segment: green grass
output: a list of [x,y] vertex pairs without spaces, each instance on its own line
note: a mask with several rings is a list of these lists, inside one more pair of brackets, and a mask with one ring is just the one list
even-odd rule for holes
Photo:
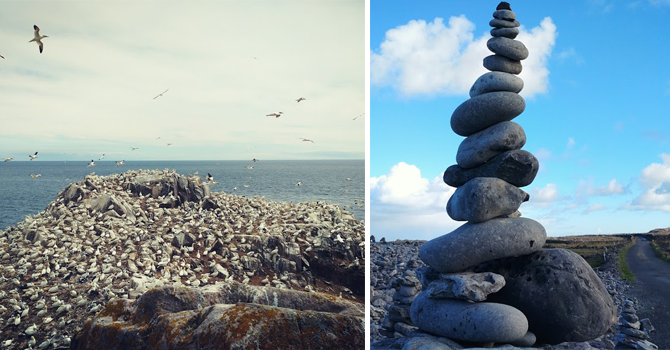
[[656,256],[661,259],[667,262],[670,262],[670,254],[667,253],[669,252],[664,251],[664,249],[657,244],[656,241],[651,241],[651,246]]
[[604,236],[577,236],[553,238],[547,239],[547,243],[545,244],[545,248],[562,248],[570,250],[582,256],[592,268],[598,267],[605,263],[603,255],[606,251],[611,251],[619,247],[622,247],[630,241],[627,237],[613,236]]
[[627,245],[623,248],[619,250],[618,257],[618,268],[621,274],[621,278],[629,282],[634,282],[634,275],[630,269],[626,261],[626,256],[631,247],[635,244],[636,240],[637,239],[633,239],[632,242]]

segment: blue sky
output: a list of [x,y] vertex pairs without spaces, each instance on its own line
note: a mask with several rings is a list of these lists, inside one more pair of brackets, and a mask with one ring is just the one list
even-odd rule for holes
[[[532,198],[520,208],[522,215],[542,222],[550,236],[605,233],[646,232],[652,229],[670,226],[670,68],[669,26],[670,0],[610,1],[509,1],[522,26],[518,39],[528,47],[530,55],[520,76],[524,81],[525,112],[515,119],[525,130],[528,142],[523,146],[540,160],[540,171],[532,184],[523,188]],[[499,1],[390,1],[372,0],[370,28],[371,71],[370,118],[371,233],[378,237],[428,239],[447,233],[463,223],[451,221],[445,211],[446,202],[453,191],[441,181],[443,171],[455,162],[456,149],[463,139],[451,130],[449,122],[453,110],[467,99],[470,86],[483,73],[482,58],[490,54],[486,46],[490,28],[488,24]]]
[[[28,161],[28,154],[40,151],[38,160],[97,160],[104,152],[107,160],[164,160],[325,159],[363,159],[365,155],[365,117],[352,120],[365,112],[365,0],[325,1],[288,1],[90,1],[4,1],[0,6],[0,79],[0,157]],[[44,53],[32,42],[34,23],[40,27],[44,45]],[[279,119],[265,115],[279,111],[284,113]],[[152,99],[167,89],[167,93],[156,99]],[[307,99],[297,104],[299,96]]]

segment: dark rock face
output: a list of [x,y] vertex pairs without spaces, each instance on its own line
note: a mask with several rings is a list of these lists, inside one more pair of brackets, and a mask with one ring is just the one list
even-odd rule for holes
[[516,150],[502,153],[480,166],[473,168],[465,169],[457,165],[453,165],[448,168],[443,175],[443,179],[445,183],[453,187],[459,187],[463,185],[467,182],[477,177],[496,177],[518,187],[528,186],[533,181],[539,169],[539,162],[531,153],[524,150]]
[[267,287],[253,287],[234,282],[199,289],[166,287],[151,290],[134,302],[126,299],[119,299],[111,303],[92,319],[87,322],[71,345],[73,349],[243,349],[251,348],[264,349],[288,348],[303,349],[337,348],[346,349],[359,349],[364,346],[365,332],[363,321],[364,314],[363,307],[325,294],[300,292]]
[[545,249],[529,255],[486,262],[476,267],[476,271],[497,273],[504,276],[506,284],[499,292],[489,295],[488,300],[513,306],[525,314],[529,322],[529,330],[537,336],[537,341],[552,344],[591,340],[605,333],[616,321],[616,309],[610,296],[602,282],[584,259],[575,253],[564,249]]
[[171,178],[166,176],[158,175],[139,176],[131,182],[123,184],[124,190],[130,190],[133,194],[146,196],[150,195],[154,198],[171,195],[176,199],[172,201],[172,206],[178,206],[186,202],[195,202],[199,203],[211,195],[210,186],[199,177],[195,176],[188,177],[181,175],[174,174]]

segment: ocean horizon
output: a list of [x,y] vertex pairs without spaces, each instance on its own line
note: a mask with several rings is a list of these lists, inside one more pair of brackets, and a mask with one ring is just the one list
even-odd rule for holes
[[[212,192],[222,192],[249,197],[260,196],[272,201],[287,202],[305,202],[322,201],[341,206],[354,215],[357,220],[363,221],[365,217],[363,201],[365,197],[365,160],[263,160],[256,162],[249,160],[180,161],[126,161],[124,166],[117,166],[115,161],[95,161],[96,167],[87,167],[89,161],[15,161],[0,163],[0,231],[24,220],[25,216],[40,213],[68,184],[83,181],[85,176],[94,173],[99,176],[141,169],[168,169],[184,175],[197,173],[205,181],[209,172],[218,184],[209,185]],[[41,174],[40,178],[32,178],[31,175]]]

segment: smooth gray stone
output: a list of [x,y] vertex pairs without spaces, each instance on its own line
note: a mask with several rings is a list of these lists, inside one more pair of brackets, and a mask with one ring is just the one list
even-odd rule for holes
[[642,339],[649,339],[649,335],[646,333],[642,331],[636,329],[624,327],[618,327],[620,332],[627,335],[637,338]]
[[456,340],[485,343],[490,342],[496,342],[505,343],[515,341],[523,337],[528,329],[528,322],[523,313],[511,306],[489,302],[475,303],[452,299],[429,299],[426,292],[421,292],[412,304],[410,312],[412,323],[421,329],[430,333]]
[[459,272],[487,261],[502,258],[529,254],[540,250],[546,241],[546,231],[540,223],[528,218],[496,218],[482,223],[466,223],[450,233],[428,241],[420,248],[419,255],[422,260],[434,269],[442,273],[448,273]]
[[519,124],[507,121],[503,121],[471,135],[462,141],[457,151],[456,160],[459,167],[467,169],[476,167],[481,165],[503,152],[520,149],[525,145],[526,137],[524,130]]
[[495,177],[503,180],[517,187],[523,187],[532,183],[539,169],[539,162],[531,153],[524,150],[515,150],[501,153],[480,166],[467,169],[461,167],[457,165],[453,165],[446,169],[443,176],[444,182],[453,187],[459,187],[476,177]]
[[399,350],[444,350],[463,349],[463,346],[450,339],[442,337],[438,337],[424,333],[420,331],[413,331],[408,336],[397,338],[385,338],[375,342],[370,345],[370,350]]
[[498,55],[491,55],[484,58],[483,63],[484,67],[489,70],[494,71],[499,71],[514,74],[519,74],[522,70],[522,66],[520,61],[512,60],[506,57]]
[[514,306],[525,314],[529,321],[529,330],[535,334],[539,343],[557,344],[564,342],[578,342],[590,340],[605,334],[616,321],[617,311],[610,296],[602,282],[585,260],[577,254],[565,249],[544,249],[538,252],[513,258],[508,258],[489,261],[478,266],[473,270],[481,272],[493,272],[503,275],[507,285],[497,293],[488,296],[488,300]]
[[489,23],[490,27],[505,28],[511,28],[518,27],[520,26],[520,22],[516,21],[517,20],[511,21],[497,19],[493,18]]
[[506,37],[511,39],[515,39],[518,35],[520,31],[516,28],[493,28],[490,32],[490,34],[494,37]]
[[644,318],[639,321],[641,325],[641,330],[647,333],[649,333],[655,330],[655,328],[652,324],[649,318]]
[[515,93],[506,91],[499,91],[482,94],[467,100],[457,107],[453,113],[450,121],[452,129],[456,134],[466,137],[483,130],[500,122],[509,121],[521,114],[525,109],[525,101],[521,96]]
[[528,50],[522,42],[504,37],[493,37],[487,41],[487,46],[489,50],[497,54],[508,58],[514,60],[523,60],[527,58],[529,54]]
[[497,5],[496,10],[511,10],[510,4],[508,2],[502,1]]
[[493,13],[493,17],[496,19],[503,20],[512,21],[516,20],[516,15],[513,11],[509,10],[497,10]]
[[474,223],[480,223],[497,217],[509,215],[517,211],[521,204],[529,199],[528,193],[502,180],[495,178],[486,178],[478,177],[469,181],[464,185],[458,188],[450,198],[447,204],[447,212],[450,217],[457,221],[466,221]]
[[511,346],[512,345],[519,347],[529,347],[533,346],[536,342],[536,336],[531,332],[527,332],[525,336],[520,339],[511,343]]
[[479,273],[466,272],[454,274],[438,274],[437,279],[430,282],[425,290],[427,297],[434,299],[459,299],[469,301],[478,302],[485,301],[488,295],[499,291],[505,284],[504,278],[500,275],[493,273]]
[[506,91],[518,93],[523,89],[524,84],[523,80],[515,75],[508,73],[495,71],[493,72],[489,72],[484,74],[477,79],[471,88],[469,92],[470,97],[474,97],[485,93],[499,91]]

